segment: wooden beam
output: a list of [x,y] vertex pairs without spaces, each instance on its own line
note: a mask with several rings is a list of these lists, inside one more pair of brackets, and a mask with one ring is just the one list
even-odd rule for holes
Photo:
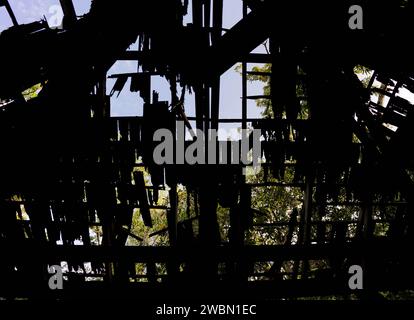
[[234,261],[239,258],[248,261],[272,261],[276,259],[294,260],[299,259],[321,259],[333,257],[363,254],[373,257],[390,258],[397,258],[408,257],[412,251],[411,244],[382,239],[372,239],[365,241],[359,241],[344,243],[340,245],[324,244],[300,245],[247,245],[241,250],[223,246],[204,247],[201,251],[199,247],[177,248],[162,246],[155,247],[139,246],[111,247],[105,246],[70,246],[66,245],[58,246],[54,245],[46,246],[36,245],[32,243],[18,244],[11,246],[0,245],[0,251],[5,261],[27,261],[31,260],[44,261],[52,259],[73,259],[89,261],[102,261],[106,260],[115,261],[121,259],[126,261],[143,262],[153,261],[158,262],[166,262],[173,258],[182,261],[189,261],[197,259],[216,261]]
[[73,4],[72,0],[60,0],[60,2],[64,15],[66,21],[70,23],[76,22],[77,18],[76,12]]
[[208,60],[203,71],[210,78],[222,74],[238,61],[241,61],[253,50],[267,39],[269,35],[269,28],[270,24],[266,10],[262,8],[251,12],[244,18],[234,26],[213,45],[207,53]]
[[223,30],[222,26],[223,20],[223,0],[213,0],[213,19],[212,40],[213,45],[217,39],[218,40],[221,36],[221,34]]
[[19,25],[12,9],[8,1],[9,0],[3,0],[3,4],[5,7],[12,21],[14,26],[18,26]]
[[251,53],[246,55],[242,58],[245,60],[249,63],[271,63],[271,55],[269,54],[253,53]]
[[[244,59],[242,62],[242,129],[247,129],[247,120],[246,122],[247,116],[247,96],[248,92],[247,83],[247,63]],[[247,5],[245,1],[243,1],[242,8],[242,15],[243,19],[245,19],[247,15]]]

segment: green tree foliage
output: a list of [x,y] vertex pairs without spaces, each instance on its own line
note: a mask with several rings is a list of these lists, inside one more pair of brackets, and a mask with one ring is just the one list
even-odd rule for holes
[[37,97],[39,92],[41,91],[43,87],[41,83],[39,83],[26,90],[22,92],[22,94],[26,101],[30,100]]
[[[269,75],[272,71],[272,65],[268,63],[262,66],[256,65],[251,68],[251,73],[246,75],[249,82],[261,82],[263,86],[263,96],[271,96],[271,79]],[[263,118],[268,119],[274,118],[271,99],[264,98],[256,100],[257,106],[263,108],[261,114]],[[299,119],[308,119],[308,105],[306,100],[300,100],[301,109],[299,115]],[[306,94],[306,87],[302,82],[298,81],[296,87],[297,97],[304,97]],[[235,70],[240,73],[242,72],[242,65],[238,64]],[[303,71],[299,67],[298,71],[298,75],[304,75]],[[283,118],[287,118],[285,112],[283,114]]]

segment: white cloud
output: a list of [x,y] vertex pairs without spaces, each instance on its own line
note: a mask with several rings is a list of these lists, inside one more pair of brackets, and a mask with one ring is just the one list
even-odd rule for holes
[[21,23],[28,23],[42,19],[45,15],[48,19],[49,14],[49,8],[60,3],[56,0],[24,0],[26,1],[20,0],[11,1],[11,5],[16,16],[20,24]]

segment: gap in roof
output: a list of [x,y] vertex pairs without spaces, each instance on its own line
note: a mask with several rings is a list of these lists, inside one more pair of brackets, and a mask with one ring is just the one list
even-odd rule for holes
[[[135,116],[142,115],[143,105],[143,101],[138,92],[132,92],[129,90],[131,82],[129,78],[123,89],[119,94],[119,97],[117,91],[110,99],[110,112],[112,117],[125,116]],[[108,76],[116,74],[128,73],[132,73],[137,71],[137,62],[131,61],[117,61],[111,68],[108,72]],[[109,95],[117,79],[107,79],[106,86],[107,84],[107,94]]]
[[[232,27],[242,19],[242,0],[223,0],[223,29],[229,29]],[[183,24],[186,25],[193,22],[192,19],[192,1],[189,1],[188,9],[188,13],[183,19]],[[213,10],[213,4],[211,7],[211,22],[212,24]]]
[[91,6],[92,0],[72,0],[77,16],[82,16],[89,12]]
[[228,29],[232,27],[242,19],[243,7],[243,1],[241,0],[224,0],[223,3],[223,28]]
[[396,95],[407,100],[410,104],[414,105],[414,93],[407,89],[408,88],[401,87],[400,89],[399,87],[399,91]]
[[5,7],[0,7],[0,32],[1,32],[9,28],[14,25],[13,24],[12,21]]
[[48,21],[51,19],[55,19],[57,14],[57,8],[61,8],[59,0],[9,0],[10,5],[14,13],[19,24],[26,24],[44,19],[45,16]]
[[[26,24],[46,18],[46,19],[51,27],[55,27],[61,25],[63,14],[59,0],[9,0],[10,5],[14,13],[19,24]],[[72,0],[77,16],[82,16],[89,12],[92,0]],[[3,18],[3,14],[0,13],[0,27],[3,31],[6,25],[5,21],[10,20],[6,11],[7,17]],[[0,11],[4,11],[2,7]]]

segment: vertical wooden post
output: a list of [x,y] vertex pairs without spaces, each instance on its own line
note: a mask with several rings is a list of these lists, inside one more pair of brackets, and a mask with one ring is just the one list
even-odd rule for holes
[[[242,63],[242,129],[247,129],[247,65],[246,60],[243,60]],[[247,15],[247,6],[246,1],[243,1],[243,17],[244,19]]]
[[[169,192],[170,203],[170,207],[167,211],[167,220],[169,240],[170,246],[174,249],[177,245],[177,225],[178,203],[177,186],[175,183],[171,186],[171,190]],[[175,280],[179,270],[179,265],[175,259],[171,259],[167,264],[167,270],[169,278]]]
[[303,240],[306,245],[310,243],[311,237],[312,208],[312,200],[313,188],[312,184],[313,184],[312,178],[308,175],[306,178],[305,184],[304,201],[304,233]]
[[[218,130],[219,114],[220,92],[220,75],[213,80],[211,87],[211,128]],[[211,36],[211,41],[213,45],[221,37],[222,21],[223,0],[213,0],[213,28]]]
[[170,245],[174,247],[175,246],[177,245],[177,224],[178,202],[177,187],[175,183],[174,185],[171,186],[171,190],[169,191],[170,203],[170,208],[167,212],[167,219]]

